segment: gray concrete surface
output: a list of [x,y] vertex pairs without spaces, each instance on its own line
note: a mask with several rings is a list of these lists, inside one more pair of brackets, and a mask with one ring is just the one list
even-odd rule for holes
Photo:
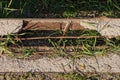
[[23,24],[23,20],[15,19],[0,19],[0,34],[1,36],[13,33],[15,33],[19,32],[19,31],[22,27]]
[[101,35],[102,36],[109,38],[111,38],[115,37],[120,36],[120,19],[114,19],[108,18],[104,18],[100,17],[102,18],[88,19],[82,20],[80,21],[80,25],[84,26],[86,28],[98,31]]
[[44,57],[39,59],[33,60],[29,60],[10,58],[3,56],[5,57],[0,57],[0,72],[70,72],[76,70],[74,71],[87,72],[108,72],[113,73],[120,72],[120,56],[117,54],[109,54],[105,56],[88,57],[83,57],[79,59],[75,60],[74,61],[70,59],[66,59],[61,57],[55,58],[50,58]]

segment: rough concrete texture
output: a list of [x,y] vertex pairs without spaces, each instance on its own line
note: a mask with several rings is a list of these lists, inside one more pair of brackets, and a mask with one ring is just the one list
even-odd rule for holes
[[46,57],[34,60],[27,60],[21,59],[23,60],[19,59],[2,57],[0,59],[0,72],[68,72],[76,70],[82,72],[108,72],[112,73],[116,72],[120,72],[120,56],[117,54],[109,54],[105,56],[88,57],[83,57],[79,59],[75,60],[62,58],[61,57],[57,58],[48,58]]
[[15,19],[0,19],[0,35],[2,35],[0,36],[9,34],[13,33],[20,32],[18,31],[22,28],[23,22],[23,20]]
[[[108,38],[112,38],[115,37],[120,36],[120,19],[103,18],[102,18],[94,18],[90,19],[77,19],[76,23],[77,22],[79,21],[80,25],[84,27],[85,28],[92,29],[97,31],[103,36]],[[7,35],[7,34],[19,32],[19,31],[22,27],[23,23],[23,20],[26,20],[27,22],[27,19],[0,19],[0,35]],[[33,21],[40,22],[36,20],[39,20],[44,22],[46,20],[46,23],[48,20],[48,22],[51,21],[52,23],[52,21],[56,22],[54,21],[58,22],[57,21],[61,22],[59,21],[62,20],[61,21],[66,19],[47,19],[44,20],[40,19],[30,19],[31,22],[35,22]],[[68,19],[69,21],[67,22],[72,21],[74,20],[72,19]]]
[[85,28],[92,29],[97,31],[103,36],[108,37],[106,38],[111,38],[115,37],[120,36],[120,19],[116,19],[104,18],[100,17],[102,18],[88,19],[82,20],[80,21],[80,25],[84,26]]

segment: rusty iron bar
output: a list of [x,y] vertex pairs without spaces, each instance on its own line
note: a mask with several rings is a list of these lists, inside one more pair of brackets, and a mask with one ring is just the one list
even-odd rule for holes
[[68,22],[65,26],[64,30],[63,31],[63,36],[65,36],[70,27],[72,23],[73,22]]
[[26,38],[22,38],[19,40],[30,40],[43,39],[62,39],[60,38],[65,39],[73,39],[86,38],[101,38],[101,36],[58,36],[54,37],[36,37]]

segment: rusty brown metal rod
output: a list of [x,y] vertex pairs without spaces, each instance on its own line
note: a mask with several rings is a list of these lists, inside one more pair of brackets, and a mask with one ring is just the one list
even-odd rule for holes
[[22,38],[19,40],[29,40],[42,39],[62,39],[60,38],[64,39],[62,38],[67,39],[73,39],[86,38],[101,38],[101,36],[58,36],[54,37],[36,37],[26,38]]

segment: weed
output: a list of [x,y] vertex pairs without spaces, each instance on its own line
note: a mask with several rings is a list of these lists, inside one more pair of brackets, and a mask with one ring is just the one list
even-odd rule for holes
[[3,53],[7,53],[13,55],[13,53],[8,49],[10,48],[6,47],[4,42],[0,42],[0,57]]
[[35,52],[35,49],[31,48],[33,49],[24,48],[22,51],[24,57],[27,57],[31,55]]
[[63,17],[68,18],[72,17],[76,17],[77,16],[77,12],[72,12],[66,11],[63,13]]
[[3,53],[7,53],[13,55],[13,52],[10,51],[8,47],[8,45],[12,44],[15,45],[16,45],[16,43],[13,39],[12,35],[8,34],[5,40],[4,41],[0,41],[0,46],[1,50],[0,48],[1,55]]
[[54,52],[58,55],[56,56],[60,56],[64,57],[66,55],[65,50],[66,43],[65,45],[65,42],[67,41],[63,41],[63,48],[59,46],[61,45],[58,43],[53,42],[51,39],[48,39],[48,41],[54,48],[53,47],[53,52]]
[[120,47],[119,40],[120,42],[119,37],[118,39],[112,40],[108,39],[104,39],[104,41],[107,43],[105,44],[111,47],[109,48],[108,51],[117,52],[119,53],[120,51]]
[[[97,47],[98,43],[100,44],[103,42],[99,41],[101,42],[97,42],[100,40],[96,38],[93,38],[89,39],[63,39],[60,44],[58,39],[58,42],[55,42],[55,40],[53,41],[50,39],[48,39],[48,42],[54,47],[53,51],[59,56],[70,58],[77,59],[75,58],[79,58],[83,55],[102,55],[106,53],[106,51],[104,47],[101,49],[98,48],[97,50],[96,45]],[[86,36],[96,36],[101,35],[95,31],[84,30],[82,31],[77,31],[79,32],[72,31],[68,31],[66,35],[71,35],[72,33],[75,37],[77,35]],[[66,52],[66,46],[67,46],[69,45],[73,47],[68,49],[67,50]],[[68,51],[72,51],[75,53],[70,52]],[[61,47],[62,45],[62,49]]]
[[26,58],[32,55],[33,55],[34,51],[35,52],[37,51],[33,48],[23,48],[25,47],[21,48],[20,46],[21,54],[19,55],[14,55],[15,58]]
[[[26,33],[21,33],[23,34],[9,34],[5,36],[7,37],[3,37],[4,39],[5,40],[0,40],[0,54],[7,53],[13,56],[15,55],[13,54],[14,52],[10,50],[9,46],[18,46],[19,48],[19,44],[18,43],[22,41],[18,38],[21,36],[25,34]],[[1,36],[1,38],[2,38],[2,37]],[[16,40],[15,41],[15,39],[16,39]]]

